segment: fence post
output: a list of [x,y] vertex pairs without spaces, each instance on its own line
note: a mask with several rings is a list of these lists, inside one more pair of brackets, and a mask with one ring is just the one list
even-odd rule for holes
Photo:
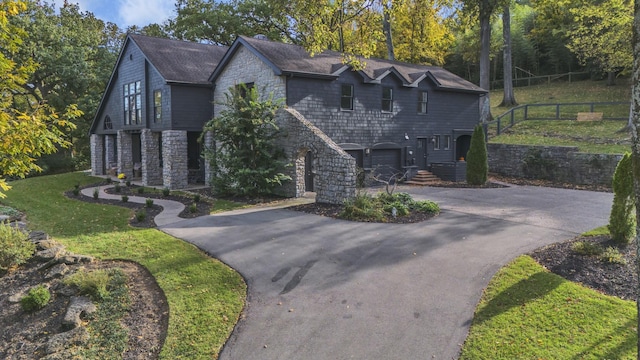
[[511,109],[510,118],[510,122],[511,126],[514,126],[515,121],[514,118],[514,109]]
[[530,105],[526,104],[525,103],[524,112],[524,120],[528,120],[528,106]]
[[593,113],[594,111],[594,103],[592,103],[594,102],[590,103],[590,112]]
[[482,125],[484,132],[485,138],[485,142],[488,142],[488,125],[485,121],[485,123],[482,123]]
[[559,120],[560,118],[560,104],[556,104],[556,120]]
[[497,119],[497,135],[500,135],[501,133],[501,119],[499,116]]

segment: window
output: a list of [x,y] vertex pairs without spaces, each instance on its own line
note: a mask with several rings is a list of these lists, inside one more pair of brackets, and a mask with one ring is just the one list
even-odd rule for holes
[[420,92],[418,107],[418,113],[423,114],[427,114],[428,94],[426,91],[421,91],[423,92]]
[[162,120],[162,94],[161,90],[155,90],[154,93],[154,122],[159,124]]
[[384,87],[383,89],[382,96],[382,111],[387,112],[392,112],[393,110],[393,89],[388,87]]
[[440,150],[441,145],[440,142],[441,139],[439,138],[442,136],[438,135],[435,135],[433,138],[434,146],[434,150]]
[[113,125],[110,116],[107,115],[104,120],[103,127],[104,130],[109,130],[113,129]]
[[124,125],[140,124],[142,123],[141,110],[142,106],[141,97],[141,81],[137,81],[124,85]]
[[237,85],[236,85],[240,93],[240,96],[244,99],[246,99],[248,94],[254,87],[254,82],[249,82],[251,83],[244,83]]
[[444,138],[444,150],[450,150],[451,146],[451,136],[449,135],[445,135]]
[[343,84],[341,88],[341,110],[353,110],[353,98],[354,92],[353,85],[349,84]]

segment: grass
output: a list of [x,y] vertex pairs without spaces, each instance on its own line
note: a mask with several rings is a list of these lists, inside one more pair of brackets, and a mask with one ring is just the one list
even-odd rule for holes
[[636,359],[637,339],[636,327],[637,315],[635,302],[607,296],[569,281],[549,272],[528,256],[521,256],[499,271],[487,287],[477,308],[470,332],[462,350],[460,359]]
[[77,184],[84,185],[98,182],[100,180],[81,173],[65,174],[31,178],[10,183],[13,187],[2,203],[27,213],[30,228],[46,231],[73,252],[90,255],[103,259],[129,259],[140,263],[149,270],[165,293],[170,307],[169,329],[161,355],[162,359],[205,359],[216,358],[221,348],[230,334],[244,305],[246,294],[246,285],[240,275],[226,265],[208,256],[193,246],[154,229],[138,229],[128,226],[128,219],[134,214],[131,210],[115,206],[87,203],[67,198],[62,194]]
[[[553,146],[577,146],[581,152],[596,153],[620,154],[631,150],[631,137],[629,133],[618,133],[626,124],[626,120],[609,120],[589,122],[579,122],[571,120],[530,120],[517,123],[508,133],[490,137],[490,143]],[[620,78],[615,86],[606,86],[606,81],[553,82],[555,83],[515,88],[516,99],[521,104],[570,103],[597,102],[614,102],[630,100],[630,85],[628,79]],[[602,112],[606,115],[624,118],[628,117],[629,105],[601,106],[594,108],[594,112]],[[555,117],[556,106],[545,106],[543,107],[529,107],[528,117]],[[502,90],[491,92],[492,113],[495,118],[510,109],[498,106],[502,99]],[[578,112],[589,112],[589,106],[565,106],[561,109],[561,117],[575,119]],[[515,110],[516,122],[524,117],[524,109]],[[491,124],[489,130],[491,134],[495,133],[496,124]],[[509,117],[502,119],[502,126],[508,125]]]

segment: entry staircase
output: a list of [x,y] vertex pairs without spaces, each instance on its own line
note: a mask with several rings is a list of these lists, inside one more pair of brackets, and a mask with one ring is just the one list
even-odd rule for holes
[[405,184],[423,186],[427,186],[431,184],[441,180],[437,176],[430,172],[426,170],[419,170],[416,175],[409,180],[405,182]]

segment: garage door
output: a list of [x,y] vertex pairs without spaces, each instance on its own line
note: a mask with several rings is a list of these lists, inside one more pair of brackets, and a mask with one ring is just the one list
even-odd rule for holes
[[401,149],[374,149],[372,152],[372,168],[376,175],[380,175],[380,178],[384,180],[388,180],[395,174],[402,175],[401,160]]

